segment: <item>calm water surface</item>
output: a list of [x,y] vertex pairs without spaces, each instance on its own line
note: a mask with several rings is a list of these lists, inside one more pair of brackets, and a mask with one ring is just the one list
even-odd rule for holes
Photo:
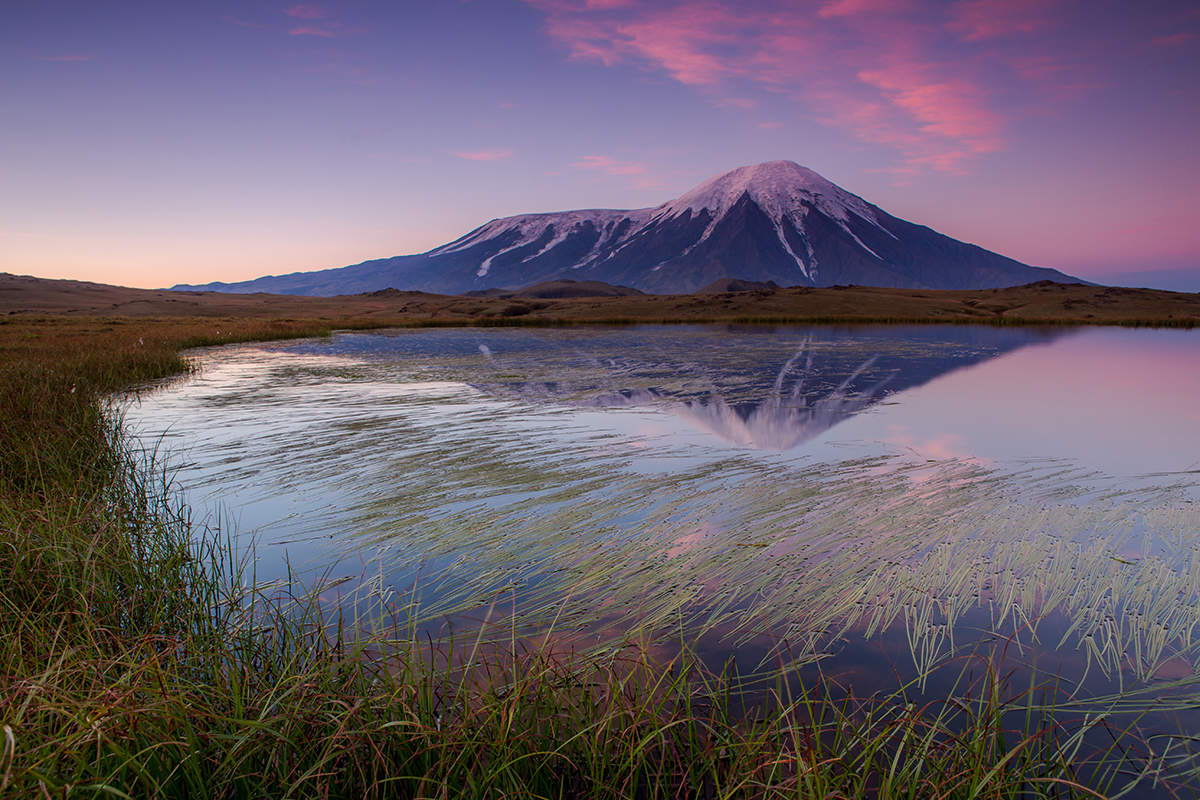
[[129,424],[171,467],[196,516],[255,545],[258,580],[298,573],[311,582],[352,577],[329,595],[391,599],[425,625],[466,627],[497,617],[531,631],[553,624],[564,645],[593,648],[682,628],[714,664],[730,658],[748,672],[785,661],[812,665],[873,690],[898,677],[919,679],[921,692],[947,691],[936,668],[1000,648],[1015,668],[1063,675],[1069,703],[1133,697],[1162,729],[1194,727],[1200,653],[1200,331],[1116,329],[1050,330],[947,326],[834,328],[673,326],[608,329],[451,329],[339,334],[326,339],[205,350],[196,376],[144,394],[125,408]]

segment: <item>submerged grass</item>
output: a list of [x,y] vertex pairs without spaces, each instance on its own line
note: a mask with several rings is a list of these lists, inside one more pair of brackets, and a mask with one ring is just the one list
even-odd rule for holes
[[330,322],[51,320],[0,324],[0,625],[0,795],[16,797],[770,797],[1005,798],[1106,796],[1138,782],[1190,797],[1195,785],[1171,782],[1190,755],[1154,746],[1114,712],[1056,707],[1050,686],[1014,686],[1007,676],[963,669],[957,690],[938,702],[917,701],[911,684],[886,695],[861,698],[825,679],[797,686],[782,650],[776,689],[747,700],[735,671],[709,672],[685,646],[671,657],[635,642],[604,655],[581,656],[555,644],[554,624],[538,638],[436,640],[419,636],[403,598],[375,594],[364,617],[348,619],[318,600],[322,586],[255,585],[253,569],[219,533],[194,526],[170,489],[170,479],[132,450],[104,397],[191,368],[178,350],[206,343],[323,334]]

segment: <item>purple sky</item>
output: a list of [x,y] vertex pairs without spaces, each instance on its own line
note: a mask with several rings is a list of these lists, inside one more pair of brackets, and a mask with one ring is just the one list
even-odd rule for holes
[[757,2],[630,2],[626,0],[351,1],[318,3],[5,0],[0,50],[0,271],[145,286],[238,279],[424,251],[499,215],[587,207],[653,206],[726,169],[770,159],[793,159],[895,214],[1032,264],[1101,280],[1117,273],[1200,269],[1200,133],[1200,8],[1194,0],[1129,2],[1109,0],[832,0]]

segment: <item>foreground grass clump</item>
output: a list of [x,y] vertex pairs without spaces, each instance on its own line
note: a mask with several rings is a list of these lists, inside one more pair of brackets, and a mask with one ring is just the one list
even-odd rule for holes
[[107,394],[187,370],[180,348],[209,343],[324,333],[329,322],[63,320],[0,324],[0,614],[0,796],[232,797],[1053,797],[1094,796],[1145,770],[1137,746],[1116,730],[1118,766],[1090,748],[1088,734],[1105,732],[1104,719],[1066,719],[1037,701],[1035,689],[1014,690],[990,673],[964,696],[933,705],[912,705],[903,690],[887,698],[848,699],[830,684],[792,690],[786,680],[745,707],[735,675],[712,675],[688,654],[656,661],[636,646],[607,659],[559,653],[544,640],[496,646],[484,640],[432,642],[416,638],[402,613],[381,599],[369,628],[343,622],[299,587],[256,588],[219,534],[196,530],[171,498],[168,480],[126,449],[120,424],[105,407]]

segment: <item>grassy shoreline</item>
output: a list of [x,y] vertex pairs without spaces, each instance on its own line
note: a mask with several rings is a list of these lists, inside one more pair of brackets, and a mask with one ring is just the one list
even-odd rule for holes
[[332,329],[382,328],[383,319],[348,317],[317,320],[7,320],[0,330],[0,528],[6,535],[0,555],[4,628],[0,643],[0,796],[219,797],[1099,797],[1119,775],[1090,771],[1082,736],[1106,722],[1061,718],[1035,704],[1035,687],[1013,687],[994,674],[958,702],[912,708],[904,694],[855,701],[823,685],[792,696],[783,685],[751,716],[734,713],[737,676],[708,673],[686,652],[664,665],[635,647],[615,659],[600,661],[519,642],[506,651],[467,641],[416,641],[399,610],[380,601],[376,624],[357,637],[337,635],[348,628],[302,587],[254,588],[219,533],[194,529],[169,490],[169,479],[128,449],[119,421],[104,406],[106,396],[189,370],[179,351],[196,346],[327,334]]

